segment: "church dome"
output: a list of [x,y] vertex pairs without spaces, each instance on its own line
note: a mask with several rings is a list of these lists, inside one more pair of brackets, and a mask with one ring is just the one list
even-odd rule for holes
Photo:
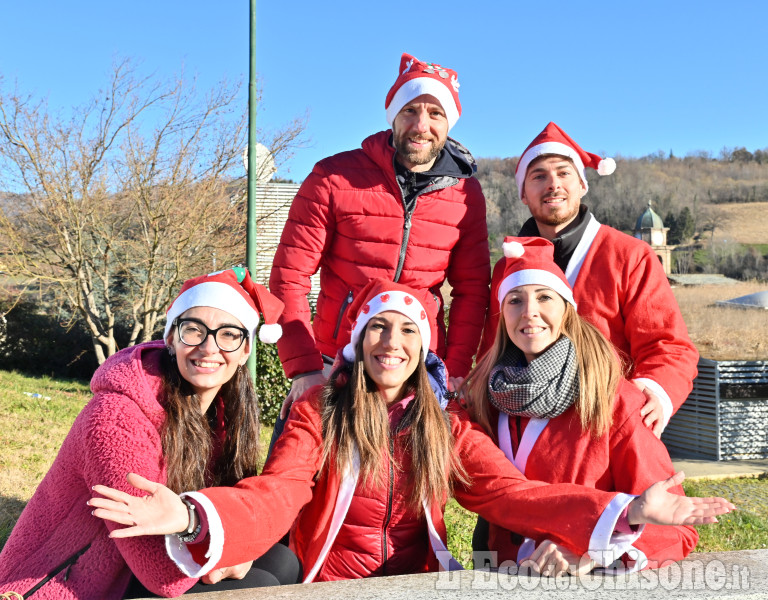
[[635,227],[635,231],[639,231],[643,229],[663,229],[664,225],[660,216],[652,210],[650,200],[647,208],[638,219]]

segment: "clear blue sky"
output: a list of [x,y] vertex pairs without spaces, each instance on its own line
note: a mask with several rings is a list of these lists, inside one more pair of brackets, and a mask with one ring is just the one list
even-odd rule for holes
[[[745,146],[749,150],[768,147],[768,38],[768,3],[759,0],[726,2],[674,0],[637,2],[523,2],[518,0],[407,2],[261,0],[258,4],[257,65],[264,93],[258,126],[270,129],[308,111],[310,141],[279,175],[302,181],[317,159],[359,145],[364,136],[387,127],[382,103],[394,80],[402,51],[458,71],[463,115],[451,133],[478,157],[517,156],[550,119],[556,122],[588,151],[610,155],[641,156],[661,150],[681,155],[700,149],[717,155],[723,147]],[[124,2],[0,0],[0,72],[8,83],[16,80],[20,89],[47,96],[52,106],[66,107],[84,102],[105,82],[114,56],[139,60],[144,71],[170,76],[181,71],[196,76],[200,87],[211,87],[223,77],[248,81],[248,1],[161,0]]]

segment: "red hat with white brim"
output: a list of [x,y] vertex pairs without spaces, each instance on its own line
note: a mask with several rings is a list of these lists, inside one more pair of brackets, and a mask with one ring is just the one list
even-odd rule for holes
[[546,239],[537,237],[517,237],[507,236],[502,246],[505,258],[504,277],[495,291],[499,304],[502,305],[505,297],[511,290],[524,285],[542,285],[552,289],[576,308],[572,290],[563,272],[554,261],[554,245]]
[[449,129],[455,125],[461,113],[461,107],[458,92],[460,86],[457,73],[453,70],[445,68],[435,63],[425,63],[404,52],[401,58],[399,73],[396,81],[389,91],[385,100],[386,118],[391,127],[396,116],[404,106],[419,96],[426,94],[436,97],[446,114]]
[[616,164],[613,158],[603,158],[598,155],[586,152],[559,127],[554,122],[550,122],[545,128],[530,144],[521,157],[516,167],[515,176],[520,198],[522,198],[523,188],[528,166],[538,157],[544,155],[557,155],[570,158],[573,162],[585,187],[585,191],[589,189],[584,168],[590,167],[596,170],[600,176],[611,175],[616,170]]
[[264,319],[264,323],[259,330],[259,339],[266,343],[275,343],[282,334],[282,329],[277,321],[284,307],[283,302],[269,292],[266,287],[252,281],[246,268],[237,267],[186,280],[179,294],[167,310],[164,338],[168,338],[175,319],[191,308],[202,306],[220,309],[238,319],[249,332],[250,339],[254,339],[254,334],[260,320],[260,314]]
[[386,311],[396,311],[408,317],[417,327],[420,332],[424,359],[429,351],[432,337],[432,328],[436,321],[436,307],[434,302],[426,302],[425,298],[419,299],[420,294],[415,290],[407,286],[384,279],[372,279],[359,293],[349,308],[348,314],[352,324],[350,342],[343,347],[343,356],[347,361],[354,362],[355,358],[355,349],[366,326],[373,316]]

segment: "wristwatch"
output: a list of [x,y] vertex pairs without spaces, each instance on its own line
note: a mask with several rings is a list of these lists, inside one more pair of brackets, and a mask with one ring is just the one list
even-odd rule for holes
[[196,507],[195,509],[195,504],[185,498],[181,498],[182,502],[186,505],[189,512],[189,524],[187,529],[175,534],[181,542],[186,543],[193,542],[197,537],[199,535],[202,528],[202,520],[198,518],[196,527],[194,518]]

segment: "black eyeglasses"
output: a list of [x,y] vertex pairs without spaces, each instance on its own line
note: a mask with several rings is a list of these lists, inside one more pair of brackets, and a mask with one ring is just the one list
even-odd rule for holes
[[223,352],[233,352],[239,349],[248,337],[248,331],[244,328],[231,325],[223,326],[216,329],[210,329],[206,325],[195,319],[176,319],[174,323],[177,329],[181,342],[188,346],[198,346],[204,343],[208,336],[213,336],[215,342],[218,348]]

